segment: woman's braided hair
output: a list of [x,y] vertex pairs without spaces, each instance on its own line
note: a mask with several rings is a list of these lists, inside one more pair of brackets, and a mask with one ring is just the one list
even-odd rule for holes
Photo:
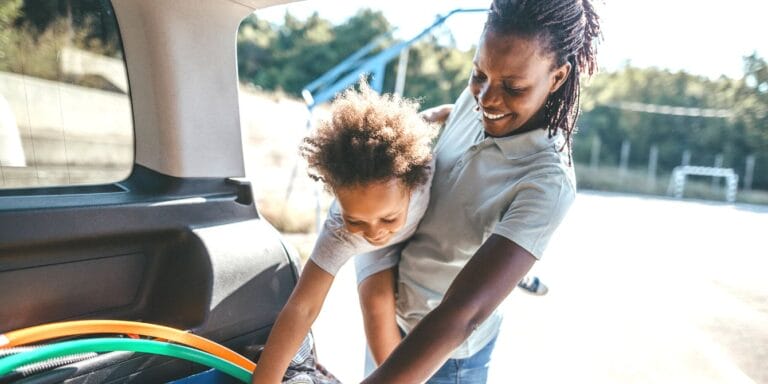
[[538,39],[544,49],[554,55],[554,61],[556,68],[568,62],[571,64],[571,70],[566,80],[559,89],[550,95],[544,105],[544,114],[548,127],[550,137],[562,129],[570,154],[571,146],[571,137],[575,130],[575,123],[580,111],[579,105],[580,97],[580,75],[592,76],[597,70],[596,51],[597,40],[601,38],[600,21],[590,0],[494,0],[490,8],[485,28],[504,35],[515,34]]

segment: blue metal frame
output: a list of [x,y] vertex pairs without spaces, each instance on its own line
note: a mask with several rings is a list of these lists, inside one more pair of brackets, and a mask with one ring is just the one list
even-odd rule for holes
[[383,80],[386,64],[395,57],[399,55],[401,51],[413,44],[437,27],[444,23],[446,19],[456,13],[477,12],[487,12],[487,9],[454,9],[444,16],[440,16],[433,24],[409,40],[398,43],[367,59],[362,59],[379,45],[385,38],[391,36],[391,31],[378,37],[317,79],[310,83],[302,90],[302,94],[308,107],[311,111],[315,105],[322,103],[333,98],[339,92],[357,82],[362,75],[372,73],[371,88],[381,93],[383,86]]

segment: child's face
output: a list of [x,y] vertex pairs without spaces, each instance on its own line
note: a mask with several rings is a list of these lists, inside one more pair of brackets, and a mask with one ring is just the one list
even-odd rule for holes
[[347,230],[353,233],[360,233],[371,245],[382,245],[387,243],[393,235],[403,227],[406,221],[410,196],[410,192],[400,180],[394,178],[384,182],[375,182],[362,185],[335,188],[336,196],[341,209],[341,213]]

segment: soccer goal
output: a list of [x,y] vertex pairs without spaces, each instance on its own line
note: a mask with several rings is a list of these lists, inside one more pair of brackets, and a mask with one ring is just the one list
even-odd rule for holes
[[722,168],[695,166],[679,166],[674,168],[670,182],[670,189],[674,192],[674,197],[679,199],[683,197],[685,187],[686,177],[690,175],[716,177],[721,177],[726,179],[726,193],[725,198],[727,202],[731,203],[735,202],[738,185],[738,175],[730,168]]

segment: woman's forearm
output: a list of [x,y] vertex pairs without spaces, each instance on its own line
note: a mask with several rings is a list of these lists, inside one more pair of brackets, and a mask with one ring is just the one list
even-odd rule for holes
[[495,309],[507,296],[535,262],[535,258],[523,248],[503,237],[493,234],[475,254],[453,281],[440,304],[422,320],[392,353],[388,359],[362,383],[420,383],[426,381],[450,356],[454,349],[460,345]]
[[420,323],[398,346],[387,360],[376,371],[363,381],[363,383],[420,383],[425,381],[449,358],[451,354],[472,332],[471,319],[471,312],[464,310],[448,301],[444,301],[424,318]]

